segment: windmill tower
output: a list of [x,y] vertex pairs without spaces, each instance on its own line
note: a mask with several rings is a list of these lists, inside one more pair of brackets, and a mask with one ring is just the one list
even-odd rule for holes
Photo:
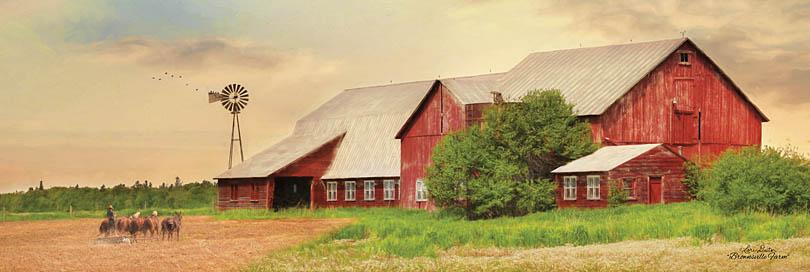
[[249,95],[246,89],[242,86],[238,84],[229,84],[223,88],[223,90],[218,93],[213,91],[208,93],[209,103],[220,102],[224,108],[232,114],[232,126],[230,146],[228,170],[232,168],[234,148],[234,142],[239,142],[239,149],[241,161],[244,161],[244,156],[243,152],[241,130],[239,122],[239,115],[242,109],[246,106],[249,99]]

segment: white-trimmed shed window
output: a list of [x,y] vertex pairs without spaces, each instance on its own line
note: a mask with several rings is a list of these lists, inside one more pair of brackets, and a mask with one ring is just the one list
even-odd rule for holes
[[337,201],[337,182],[327,182],[327,201]]
[[368,180],[364,181],[364,200],[369,201],[371,201],[375,199],[374,189],[375,185],[375,181],[373,180]]
[[563,200],[576,200],[576,189],[577,177],[575,176],[564,176],[563,179]]
[[345,200],[348,201],[355,201],[356,199],[356,182],[354,181],[346,181],[345,184]]
[[595,176],[587,176],[587,199],[592,200],[599,200],[600,198],[600,189],[601,177],[597,175],[593,175]]
[[385,180],[383,181],[384,185],[384,200],[394,200],[395,198],[395,180]]
[[421,179],[417,179],[416,182],[416,201],[427,201],[427,190],[425,186],[424,181]]

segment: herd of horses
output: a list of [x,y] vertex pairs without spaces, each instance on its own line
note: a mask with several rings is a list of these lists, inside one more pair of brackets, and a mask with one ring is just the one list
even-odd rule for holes
[[103,235],[106,237],[110,235],[131,235],[134,241],[140,233],[145,237],[148,233],[152,239],[160,230],[161,240],[168,238],[170,241],[174,235],[179,242],[180,236],[180,231],[182,220],[182,214],[178,211],[172,216],[166,217],[159,223],[158,217],[156,212],[147,217],[133,216],[121,217],[112,222],[106,219],[100,223],[98,236]]

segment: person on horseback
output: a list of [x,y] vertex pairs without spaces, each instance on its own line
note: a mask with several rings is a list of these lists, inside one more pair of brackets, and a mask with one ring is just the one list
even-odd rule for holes
[[115,214],[113,210],[113,206],[110,204],[108,207],[106,214],[107,219],[109,220],[110,226],[114,226],[115,225],[115,221],[114,216],[115,218]]

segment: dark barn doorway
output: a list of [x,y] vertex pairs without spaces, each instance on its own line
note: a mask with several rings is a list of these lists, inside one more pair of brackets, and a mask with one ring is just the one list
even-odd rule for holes
[[313,178],[309,177],[277,177],[275,181],[275,185],[273,199],[273,206],[274,210],[296,207],[303,208],[309,208],[310,202],[310,184]]

